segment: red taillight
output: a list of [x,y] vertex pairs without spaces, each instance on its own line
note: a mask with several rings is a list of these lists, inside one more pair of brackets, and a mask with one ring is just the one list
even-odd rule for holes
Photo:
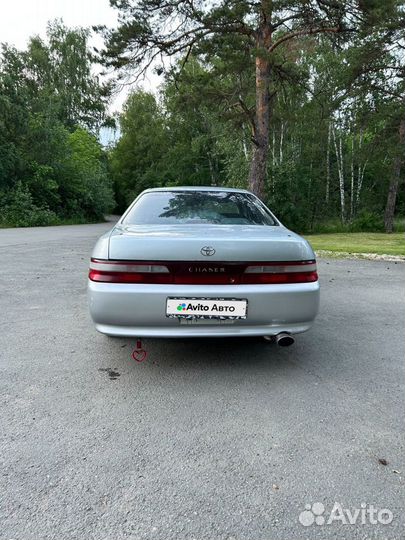
[[318,278],[315,261],[279,262],[254,262],[250,263],[222,262],[209,263],[203,262],[174,262],[170,261],[158,262],[146,262],[112,261],[96,259],[91,259],[89,278],[94,282],[125,283],[166,284],[212,285],[261,284],[281,284],[315,282]]
[[118,283],[167,283],[169,282],[166,276],[162,275],[152,274],[133,272],[108,272],[102,271],[102,272],[95,270],[90,270],[89,274],[89,278],[93,281],[103,282]]
[[301,261],[297,262],[265,263],[259,263],[247,266],[243,276],[242,283],[257,284],[274,284],[297,283],[315,282],[318,278],[315,261]]
[[261,274],[246,276],[244,276],[242,283],[249,284],[277,284],[298,283],[315,282],[318,278],[317,272],[301,272],[297,273],[269,274]]
[[89,277],[90,280],[99,282],[122,283],[171,283],[169,270],[166,266],[158,264],[142,263],[132,263],[124,261],[110,261],[95,259],[91,258]]

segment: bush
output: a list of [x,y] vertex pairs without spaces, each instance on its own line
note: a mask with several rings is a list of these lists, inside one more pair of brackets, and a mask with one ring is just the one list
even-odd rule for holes
[[353,220],[349,227],[350,232],[384,232],[384,223],[382,217],[373,213],[366,211],[364,211],[359,214],[359,216]]
[[343,224],[339,218],[334,218],[321,223],[316,224],[313,231],[310,232],[325,234],[344,233],[349,232],[349,224]]
[[394,231],[397,232],[405,232],[405,219],[401,217],[399,217],[394,220]]
[[352,222],[343,223],[337,218],[331,219],[327,221],[317,224],[311,232],[329,234],[355,232],[384,232],[384,225],[382,217],[377,214],[366,211],[362,211]]
[[4,226],[26,227],[33,226],[42,226],[59,224],[57,215],[46,206],[38,207],[33,202],[32,196],[27,186],[22,185],[20,181],[13,190],[7,194],[3,194],[0,198],[0,224]]

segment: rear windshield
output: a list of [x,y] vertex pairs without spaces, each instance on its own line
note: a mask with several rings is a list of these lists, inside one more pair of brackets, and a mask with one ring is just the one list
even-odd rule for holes
[[214,191],[159,191],[143,194],[123,220],[123,224],[137,224],[141,225],[148,224],[195,224],[204,223],[226,225],[232,224],[249,225],[262,225],[273,226],[278,224],[263,204],[253,196],[247,193]]

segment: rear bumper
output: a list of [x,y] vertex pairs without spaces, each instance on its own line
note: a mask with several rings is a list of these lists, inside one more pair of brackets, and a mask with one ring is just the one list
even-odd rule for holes
[[[93,282],[89,280],[88,289],[90,313],[98,331],[112,336],[173,338],[180,337],[214,337],[275,335],[281,332],[295,334],[307,331],[312,325],[319,309],[319,282],[297,284],[257,285],[178,285],[120,284]],[[231,323],[224,321],[205,321],[199,324],[181,322],[176,318],[168,318],[165,314],[167,297],[240,298],[248,300],[248,318],[241,320],[236,320]]]

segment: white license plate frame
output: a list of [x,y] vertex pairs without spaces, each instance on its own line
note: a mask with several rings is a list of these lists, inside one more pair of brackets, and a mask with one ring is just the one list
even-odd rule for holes
[[[209,319],[232,320],[242,320],[247,319],[248,311],[248,300],[245,298],[223,298],[201,297],[167,297],[166,302],[166,317],[182,319]],[[200,306],[208,306],[208,309],[195,309],[191,312],[188,308],[189,304],[197,308]],[[186,309],[179,310],[178,307],[182,304],[186,304]],[[234,310],[228,309],[232,307],[236,308]],[[215,310],[214,305],[217,306]]]

